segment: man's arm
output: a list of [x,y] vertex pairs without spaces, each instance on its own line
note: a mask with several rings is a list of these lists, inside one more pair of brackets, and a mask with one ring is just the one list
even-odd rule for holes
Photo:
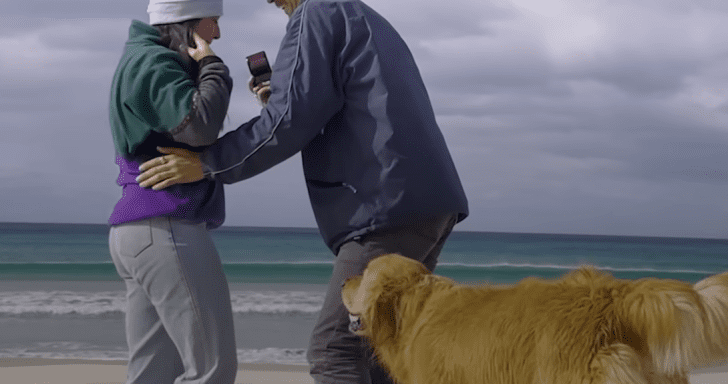
[[275,62],[271,79],[271,93],[268,103],[259,116],[228,133],[207,149],[196,160],[194,155],[179,151],[144,163],[140,169],[146,171],[138,178],[143,186],[152,186],[156,189],[175,184],[200,180],[199,175],[202,169],[206,177],[220,180],[226,183],[233,183],[256,175],[291,157],[305,147],[325,126],[332,116],[343,107],[344,95],[337,69],[330,67],[337,62],[333,56],[338,51],[334,41],[335,27],[330,15],[317,8],[309,8],[305,2],[289,22],[285,36]]
[[[196,182],[204,178],[203,167],[199,153],[194,152],[179,148],[161,147],[156,147],[159,152],[169,156],[161,156],[143,163],[140,167],[141,175],[135,179],[142,187],[146,188],[151,187],[155,190],[160,190],[175,184],[188,183]],[[251,86],[251,90],[256,96],[264,107],[267,103],[270,94],[270,89],[269,82],[265,82],[263,85]]]
[[304,2],[288,23],[287,31],[276,58],[271,79],[271,95],[260,116],[226,134],[201,154],[206,177],[217,179],[229,184],[252,177],[291,157],[306,147],[316,135],[320,133],[327,123],[344,105],[343,87],[339,78],[336,55],[338,51],[334,36],[338,33],[332,20],[331,13],[321,9],[320,4],[314,8]]

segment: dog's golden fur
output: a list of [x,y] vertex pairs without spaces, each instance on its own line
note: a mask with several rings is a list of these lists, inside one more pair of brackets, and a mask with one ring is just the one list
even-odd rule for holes
[[724,359],[728,356],[728,273],[709,277],[693,285],[679,281],[648,278],[634,281],[617,279],[589,267],[579,269],[558,280],[526,279],[513,286],[467,286],[432,274],[419,262],[397,255],[386,255],[373,260],[362,275],[348,280],[342,290],[343,301],[349,312],[360,317],[363,328],[358,333],[370,342],[379,360],[388,370],[395,381],[401,384],[638,384],[688,384],[687,374],[694,368]]

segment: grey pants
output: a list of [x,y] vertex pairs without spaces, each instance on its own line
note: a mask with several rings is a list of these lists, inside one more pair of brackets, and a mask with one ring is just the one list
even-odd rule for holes
[[369,261],[384,254],[395,253],[421,261],[431,272],[435,268],[439,254],[456,221],[456,215],[448,217],[421,221],[417,224],[368,234],[343,245],[338,252],[321,313],[314,329],[310,342],[307,356],[310,367],[310,373],[317,384],[383,384],[392,383],[384,371],[373,359],[363,340],[348,330],[349,320],[348,313],[342,302],[341,295],[341,285],[348,278],[362,273]]
[[127,290],[126,333],[129,350],[127,384],[233,384],[237,371],[237,361],[232,313],[229,289],[219,256],[204,224],[195,224],[186,220],[162,217],[143,220],[112,226],[110,233],[110,252],[118,273],[125,282]]

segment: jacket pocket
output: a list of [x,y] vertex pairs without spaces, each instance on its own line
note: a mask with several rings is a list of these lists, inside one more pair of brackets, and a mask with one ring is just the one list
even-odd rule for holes
[[325,240],[335,239],[354,230],[359,228],[370,220],[372,210],[362,202],[362,192],[350,184],[342,182],[332,182],[312,180],[306,180],[310,199],[317,222]]
[[354,193],[358,193],[357,192],[356,188],[349,184],[342,182],[329,182],[313,180],[306,180],[308,184],[318,188],[336,188],[340,187],[347,188]]
[[131,225],[125,225],[117,229],[115,233],[115,244],[118,254],[124,257],[135,258],[145,250],[151,246],[153,242],[152,235],[152,228],[150,223],[147,219]]

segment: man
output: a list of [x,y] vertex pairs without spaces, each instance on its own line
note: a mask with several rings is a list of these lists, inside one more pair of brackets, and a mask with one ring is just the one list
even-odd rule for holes
[[197,181],[204,177],[232,183],[249,178],[268,169],[301,151],[309,196],[321,234],[336,258],[324,305],[311,338],[308,354],[312,377],[318,384],[387,383],[379,368],[370,366],[371,360],[359,339],[348,331],[348,315],[340,297],[341,283],[351,276],[360,274],[371,259],[386,253],[397,253],[421,261],[431,270],[435,267],[439,253],[454,224],[468,215],[467,201],[454,165],[436,121],[425,87],[409,49],[391,25],[373,10],[359,0],[273,0],[291,17],[273,69],[268,102],[260,115],[224,136],[200,154],[174,149],[160,149],[166,156],[148,161],[141,169],[150,169],[138,178],[143,187],[163,188],[173,184]]

